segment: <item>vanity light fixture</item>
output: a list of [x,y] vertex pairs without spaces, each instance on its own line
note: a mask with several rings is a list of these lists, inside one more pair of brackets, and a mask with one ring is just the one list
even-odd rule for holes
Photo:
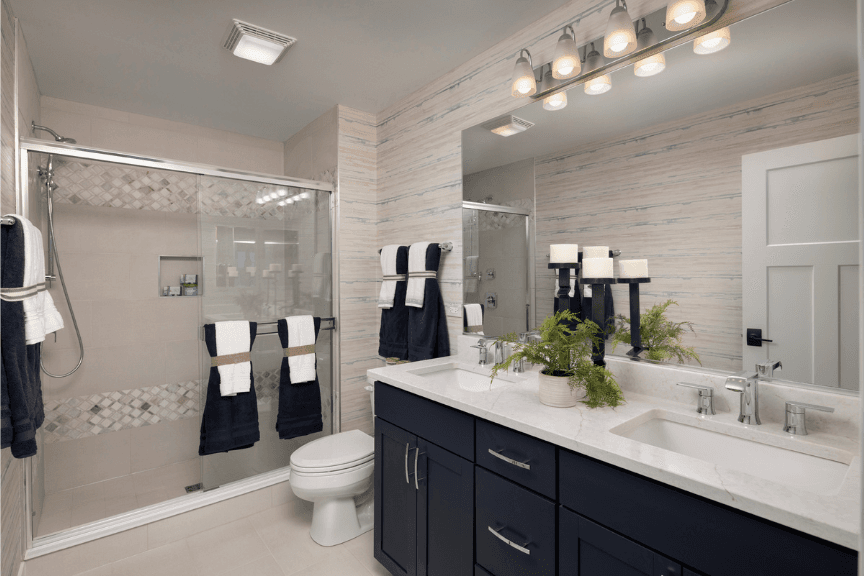
[[[581,71],[581,59],[578,48],[575,42],[575,32],[571,25],[564,26],[563,32],[557,43],[553,56],[552,71],[552,75],[554,79],[568,79],[579,75]],[[568,28],[572,34],[568,33]]]
[[716,53],[724,49],[730,45],[731,41],[731,32],[729,27],[725,27],[700,37],[694,41],[694,52],[699,55],[704,55]]
[[[664,54],[660,52],[636,62],[634,66],[634,72],[637,77],[649,77],[661,73],[666,67],[666,62]],[[652,30],[647,27],[644,17],[642,20],[642,28],[637,35],[637,48],[640,50],[653,46],[656,42],[656,38]]]
[[670,31],[681,31],[686,30],[701,23],[705,18],[707,13],[705,0],[670,0],[667,6],[665,27]]
[[[516,62],[511,83],[511,96],[518,98],[530,96],[536,93],[537,89],[530,52],[526,49],[521,49],[519,57]],[[521,54],[527,54],[527,58]]]
[[[543,110],[553,111],[565,108],[567,104],[567,98],[566,91],[563,90],[543,98]],[[541,86],[541,90],[545,91],[546,90],[553,87],[553,65],[550,64],[549,70],[543,75]]]
[[279,61],[287,50],[296,43],[296,39],[286,35],[238,20],[234,18],[223,41],[223,47],[232,52],[235,56],[270,66]]
[[626,0],[616,0],[616,6],[611,13],[604,39],[604,55],[609,58],[618,58],[631,53],[636,49],[637,41],[636,33],[633,22],[630,17],[626,5]]
[[596,50],[593,41],[591,44],[591,50],[589,53],[586,45],[586,57],[584,61],[584,69],[586,73],[594,70],[604,65],[605,61],[602,55]]
[[488,122],[481,125],[481,127],[503,137],[508,137],[523,132],[535,124],[528,121],[511,115],[507,115]]
[[589,95],[600,95],[605,93],[612,89],[611,76],[609,75],[604,75],[588,81],[585,85],[585,93]]

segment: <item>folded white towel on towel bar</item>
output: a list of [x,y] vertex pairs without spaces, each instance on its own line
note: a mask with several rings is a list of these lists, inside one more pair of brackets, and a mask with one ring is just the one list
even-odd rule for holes
[[408,282],[406,294],[406,306],[418,308],[423,308],[424,304],[425,288],[427,278],[422,275],[426,272],[426,259],[427,249],[431,242],[419,242],[411,245],[409,249],[408,276]]
[[294,316],[286,318],[288,333],[288,343],[289,347],[285,353],[288,357],[291,383],[297,384],[314,381],[316,376],[315,359],[315,333],[313,316]]
[[396,262],[399,245],[388,245],[382,248],[380,257],[383,279],[379,295],[378,308],[389,309],[393,307],[397,285],[397,280],[393,277],[397,277],[397,266]]
[[[251,348],[250,325],[248,321],[224,321],[215,323],[217,356],[224,356],[245,353],[249,353]],[[251,361],[224,364],[217,367],[220,377],[220,395],[225,396],[234,396],[239,393],[249,392],[251,387]]]
[[480,304],[465,304],[464,307],[466,315],[466,332],[483,335],[483,312]]

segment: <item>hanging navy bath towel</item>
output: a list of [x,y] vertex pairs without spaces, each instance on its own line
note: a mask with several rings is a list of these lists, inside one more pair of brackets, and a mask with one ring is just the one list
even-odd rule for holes
[[[437,243],[431,243],[426,247],[425,270],[430,273],[428,277],[424,278],[423,304],[421,308],[409,306],[408,342],[408,358],[411,362],[450,356],[449,340],[445,309],[436,274],[440,263],[441,250]],[[409,267],[409,283],[411,272]]]
[[[250,368],[251,385],[248,392],[242,392],[232,396],[223,396],[220,390],[221,381],[218,366],[212,365],[210,371],[200,435],[199,455],[207,455],[250,447],[260,439],[257,404],[257,399],[254,386],[254,374]],[[204,326],[206,346],[211,357],[217,357],[216,328],[215,324],[208,324]],[[257,332],[257,323],[250,321],[250,350]]]
[[[317,375],[317,356],[315,363],[316,374],[314,380],[295,384],[291,384],[289,360],[288,355],[283,355],[280,374],[278,414],[276,428],[280,439],[289,439],[323,431],[323,425],[319,379]],[[288,325],[286,319],[279,319],[277,326],[279,337],[283,349],[289,349]],[[320,329],[321,317],[313,317],[316,343]]]
[[[379,336],[379,346],[378,355],[387,358],[395,358],[402,360],[408,360],[408,333],[409,311],[405,304],[407,285],[407,279],[396,281],[394,300],[391,308],[382,308]],[[407,246],[399,246],[396,256],[396,274],[404,276],[408,271],[408,256],[409,250]]]
[[[44,412],[39,368],[40,364],[41,343],[26,346],[25,331],[25,315],[22,301],[8,301],[4,299],[0,304],[0,330],[2,337],[0,360],[0,392],[2,428],[2,448],[11,447],[11,454],[17,458],[25,458],[37,454],[36,432],[44,421]],[[0,284],[4,288],[21,288],[24,280],[24,231],[21,222],[16,221],[14,225],[2,226],[2,236],[0,240],[1,257]]]

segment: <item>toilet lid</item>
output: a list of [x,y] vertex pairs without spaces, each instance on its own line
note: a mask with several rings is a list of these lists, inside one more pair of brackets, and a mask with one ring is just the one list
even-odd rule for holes
[[352,466],[363,461],[368,461],[374,454],[374,438],[358,430],[352,430],[318,439],[297,449],[291,456],[290,460],[292,467],[315,470],[326,469],[332,470]]

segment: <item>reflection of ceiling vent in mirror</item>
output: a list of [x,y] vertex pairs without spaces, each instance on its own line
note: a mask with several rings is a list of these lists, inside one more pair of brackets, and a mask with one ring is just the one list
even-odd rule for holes
[[488,122],[482,125],[483,128],[501,136],[507,137],[524,131],[534,126],[534,123],[528,121],[511,115],[507,115]]
[[270,65],[280,60],[283,55],[297,40],[289,36],[234,19],[224,39],[223,46],[237,56],[263,64]]

